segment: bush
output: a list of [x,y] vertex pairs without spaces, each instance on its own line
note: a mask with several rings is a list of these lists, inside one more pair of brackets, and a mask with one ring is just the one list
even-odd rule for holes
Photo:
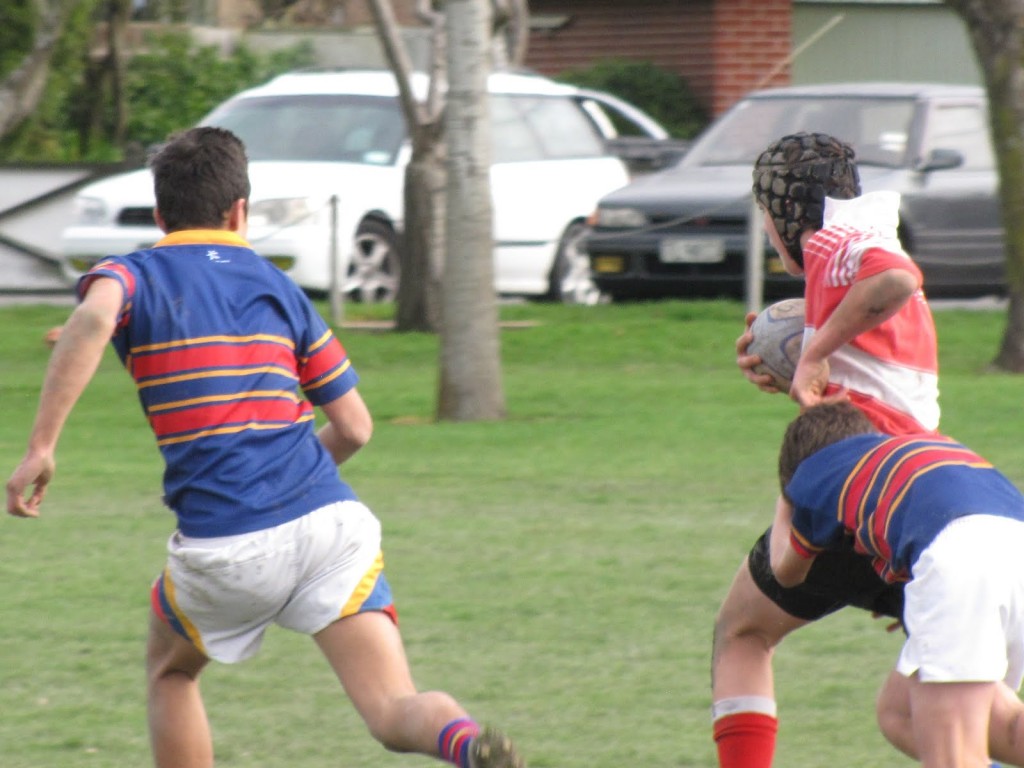
[[71,114],[76,111],[75,105],[93,101],[97,96],[75,85],[83,81],[88,52],[92,37],[93,18],[97,3],[93,0],[72,4],[53,49],[45,88],[33,114],[16,129],[4,138],[0,148],[0,161],[24,161],[28,162],[71,161],[79,159],[75,151],[78,141],[72,126]]
[[0,11],[0,78],[5,77],[15,70],[32,47],[37,20],[36,3],[31,0],[5,0]]
[[261,83],[282,72],[313,64],[312,46],[303,45],[267,54],[259,54],[244,46],[239,46],[230,57],[223,58],[215,47],[196,47],[186,33],[167,33],[152,40],[150,52],[134,56],[126,73],[126,96],[129,107],[126,140],[146,146],[161,142],[172,132],[194,125],[215,106],[240,90]]
[[76,22],[67,26],[56,50],[44,96],[35,114],[0,144],[0,161],[56,162],[123,161],[127,149],[139,150],[164,140],[170,133],[193,125],[222,100],[241,90],[263,82],[277,74],[314,63],[312,46],[305,44],[267,54],[258,53],[240,45],[229,57],[222,56],[216,47],[196,45],[186,31],[167,32],[150,38],[147,50],[134,56],[124,67],[124,97],[127,116],[123,140],[118,144],[114,139],[115,114],[108,81],[96,83],[97,68],[86,59],[92,20],[83,10]]
[[689,139],[695,137],[709,122],[707,112],[700,104],[683,78],[648,61],[636,61],[610,58],[599,60],[589,67],[568,70],[557,76],[559,80],[582,87],[606,91],[626,100],[647,112],[661,123],[674,138]]

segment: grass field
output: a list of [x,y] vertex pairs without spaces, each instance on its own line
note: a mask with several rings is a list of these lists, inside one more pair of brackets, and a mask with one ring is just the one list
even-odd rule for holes
[[[713,617],[737,564],[769,520],[777,487],[773,469],[778,439],[795,408],[785,397],[759,394],[734,368],[733,341],[742,326],[743,308],[732,302],[672,302],[631,306],[567,307],[527,304],[502,307],[502,318],[534,323],[502,332],[502,351],[509,419],[496,424],[433,424],[437,339],[346,327],[339,333],[362,377],[360,388],[376,417],[375,439],[342,472],[384,523],[388,577],[395,591],[407,647],[420,686],[452,691],[478,719],[499,724],[519,740],[533,768],[710,768],[715,763],[710,731],[708,658]],[[67,427],[58,454],[58,474],[39,521],[4,518],[0,526],[0,761],[3,768],[137,768],[148,764],[142,665],[149,583],[159,570],[173,518],[160,504],[160,461],[126,375],[110,352]],[[387,754],[368,736],[309,639],[273,630],[258,659],[236,666],[212,666],[203,678],[220,767],[401,768],[430,764],[421,758]],[[782,721],[776,764],[785,768],[909,766],[877,733],[873,718],[874,695],[901,643],[863,613],[848,611],[793,635],[778,652],[776,667]],[[1021,378],[985,372],[1003,331],[1003,313],[953,310],[938,313],[945,429],[1000,464],[1018,484],[1024,484],[1024,442],[1020,438]],[[66,317],[67,308],[26,306],[0,309],[4,332],[0,371],[0,472],[6,478],[23,451],[48,353],[40,340],[46,329]]]

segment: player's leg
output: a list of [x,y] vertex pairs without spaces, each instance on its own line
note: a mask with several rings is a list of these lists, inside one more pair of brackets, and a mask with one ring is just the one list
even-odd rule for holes
[[735,576],[728,593],[721,606],[715,624],[712,667],[712,687],[716,699],[739,695],[773,696],[774,692],[771,658],[775,647],[789,632],[808,623],[785,612],[767,598],[754,582],[748,564],[744,561]]
[[[970,515],[950,522],[914,562],[914,578],[906,587],[906,620],[908,636],[897,663],[878,699],[879,723],[887,739],[904,752],[937,764],[953,747],[932,733],[922,734],[925,719],[939,723],[945,718],[953,721],[940,726],[965,744],[977,722],[984,722],[982,745],[997,761],[1024,766],[1024,733],[1024,708],[1016,694],[1024,665],[1023,624],[1017,608],[1024,593],[1020,578],[1019,555],[1024,539],[1018,522],[997,516]],[[984,713],[958,708],[958,701],[976,708],[976,698],[984,701]],[[932,678],[921,682],[919,675]]]
[[183,637],[172,630],[165,621],[151,614],[146,663],[148,686],[147,702],[148,720],[152,752],[156,768],[208,768],[213,765],[212,737],[200,692],[198,678],[208,659]]
[[881,733],[894,747],[906,755],[916,760],[918,756],[913,737],[910,704],[910,683],[907,677],[893,670],[886,679],[876,699],[876,719]]
[[745,560],[737,572],[717,617],[714,632],[712,662],[712,686],[714,734],[718,747],[719,765],[723,768],[769,768],[774,754],[777,725],[772,665],[774,647],[791,631],[807,623],[787,613],[770,601],[754,582],[748,564]]
[[909,680],[912,732],[920,753],[919,757],[923,768],[945,768],[952,765],[961,768],[986,768],[990,765],[988,750],[989,717],[998,686],[995,682],[973,682],[941,683],[921,682],[915,676]]
[[712,669],[714,731],[721,768],[765,768],[771,765],[775,744],[777,723],[771,662],[774,649],[791,631],[849,605],[896,618],[902,614],[903,588],[884,584],[874,571],[869,559],[849,551],[823,553],[817,557],[804,584],[794,588],[783,588],[775,579],[770,566],[770,544],[772,533],[770,528],[755,544],[737,573],[716,620]]
[[[993,697],[989,720],[988,745],[991,758],[1005,765],[1024,766],[1024,703],[1007,684],[999,683]],[[894,670],[888,677],[879,694],[876,709],[880,730],[892,745],[911,758],[918,759],[919,755],[914,743],[910,705],[910,679]]]
[[451,695],[438,691],[417,692],[413,682],[398,628],[385,612],[367,611],[338,620],[314,635],[314,639],[339,678],[344,689],[374,737],[387,749],[398,752],[416,752],[447,760],[462,768],[521,768],[524,764],[510,741],[500,733],[485,728],[483,732]]

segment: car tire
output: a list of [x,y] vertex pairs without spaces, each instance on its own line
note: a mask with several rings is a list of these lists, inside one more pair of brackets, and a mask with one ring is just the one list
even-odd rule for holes
[[549,291],[545,299],[570,304],[594,305],[608,302],[609,298],[597,288],[590,276],[589,256],[581,249],[581,244],[589,229],[584,223],[578,221],[570,224],[560,240],[550,278]]
[[366,303],[392,302],[396,300],[400,275],[398,240],[395,232],[387,223],[374,219],[367,219],[360,224],[357,230],[348,267],[345,288],[346,296],[351,300]]

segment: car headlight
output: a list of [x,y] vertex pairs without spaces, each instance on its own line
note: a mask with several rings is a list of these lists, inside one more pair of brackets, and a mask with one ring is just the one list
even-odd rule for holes
[[263,200],[249,203],[249,223],[253,226],[264,226],[285,227],[303,222],[311,218],[316,212],[308,198],[283,198]]
[[78,196],[74,199],[73,208],[74,221],[80,225],[93,226],[105,223],[108,219],[108,209],[106,203],[99,198],[84,196]]
[[631,208],[609,207],[598,207],[596,218],[597,226],[609,228],[640,228],[647,225],[647,217],[640,209]]

